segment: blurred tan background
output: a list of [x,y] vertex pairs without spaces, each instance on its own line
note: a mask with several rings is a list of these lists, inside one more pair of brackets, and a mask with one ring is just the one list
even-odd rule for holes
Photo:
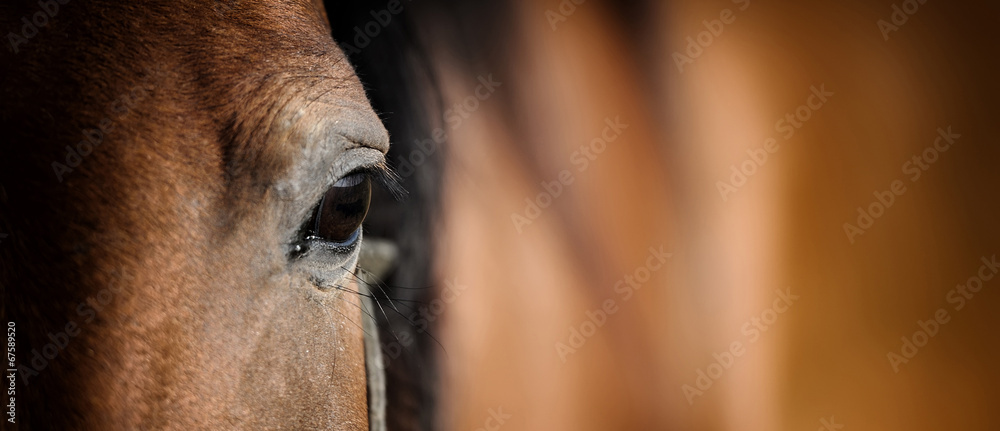
[[[611,430],[616,429],[737,430],[875,429],[880,430],[999,430],[998,280],[984,280],[978,293],[963,288],[1000,249],[997,125],[998,4],[987,2],[838,2],[682,1],[646,3],[626,11],[613,2],[517,2],[501,69],[480,69],[502,84],[449,132],[435,279],[462,289],[442,308],[440,420],[443,429]],[[447,51],[434,54],[447,106],[466,101],[482,82]],[[548,192],[551,202],[535,219],[526,202]],[[878,215],[860,235],[844,223],[859,227],[859,207]],[[671,254],[658,270],[648,266],[651,246]],[[937,129],[953,132],[947,151]],[[915,155],[927,167],[915,181]],[[731,169],[745,165],[743,185]],[[615,119],[628,127],[607,133]],[[906,347],[901,336],[923,345]]]

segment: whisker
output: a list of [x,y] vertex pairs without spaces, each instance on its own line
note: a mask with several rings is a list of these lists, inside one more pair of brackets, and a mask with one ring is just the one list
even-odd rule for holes
[[[327,313],[331,320],[335,320],[333,316],[330,314],[330,310],[332,307],[322,302],[314,297],[310,297],[309,300],[315,302]],[[345,319],[361,330],[367,336],[371,337],[371,334],[364,330],[363,326],[359,325],[350,318],[337,310],[333,307],[333,311],[340,315]],[[292,280],[290,278],[288,284],[290,290],[291,288]],[[343,298],[338,298],[349,304],[352,304]],[[366,312],[374,321],[375,319],[371,314]],[[365,311],[362,307],[362,311],[365,312]]]
[[[373,275],[371,276],[376,284],[375,287],[377,287],[382,294],[389,302],[392,307],[399,313],[399,311],[393,303],[394,300],[399,301],[399,299],[391,298],[382,287],[378,285],[377,277]],[[366,280],[358,274],[352,271],[351,273],[357,281],[363,283],[367,286],[372,287],[372,283]],[[417,312],[417,310],[411,307],[406,306],[406,304],[402,304],[412,312]],[[410,301],[402,300],[405,302],[418,302],[416,301]],[[372,292],[373,296],[375,293],[373,290]]]
[[[378,306],[386,320],[388,323],[389,318],[386,312],[377,299],[373,296],[366,295],[360,292],[349,289],[339,285],[334,286],[343,291],[352,292],[362,296],[366,296],[372,299],[376,306]],[[402,343],[401,342],[395,332],[388,328],[390,333],[398,343]],[[397,309],[397,313],[399,313]]]
[[357,267],[356,270],[363,271],[367,275],[377,280],[383,285],[396,290],[419,290],[432,289],[438,286],[433,285],[425,287],[408,287],[388,284],[383,281],[372,272],[361,267]]
[[[401,312],[397,309],[393,310],[408,323],[412,327],[417,329],[417,334],[424,334],[442,349],[446,358],[448,357],[447,350],[439,340],[427,329],[420,330],[415,321]],[[369,286],[372,284],[352,271],[347,272],[352,275],[355,280]],[[385,328],[395,337],[397,342],[402,345],[397,336],[390,326]],[[378,297],[373,294],[369,297],[381,308]],[[352,290],[343,287],[343,290],[360,295],[366,294]],[[383,308],[383,313],[387,323],[391,322]],[[385,293],[384,289],[382,292],[389,301],[394,300]],[[415,309],[408,307],[412,312],[417,313]],[[373,274],[372,277],[378,279]]]
[[[336,285],[334,288],[341,291],[353,294],[375,300],[378,300],[378,297],[372,293],[365,293],[358,291],[342,286]],[[386,299],[393,301],[408,302],[412,303],[423,304],[428,304],[423,301],[403,299],[401,298],[392,298],[390,297]],[[355,279],[355,281],[361,282],[367,285],[368,282],[359,279]]]

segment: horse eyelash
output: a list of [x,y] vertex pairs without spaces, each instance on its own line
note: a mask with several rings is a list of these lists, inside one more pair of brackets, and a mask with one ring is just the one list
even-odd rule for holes
[[355,172],[367,174],[373,182],[377,184],[392,195],[395,200],[400,201],[406,198],[408,194],[407,190],[402,186],[402,178],[396,172],[396,171],[383,162],[369,167],[364,168]]

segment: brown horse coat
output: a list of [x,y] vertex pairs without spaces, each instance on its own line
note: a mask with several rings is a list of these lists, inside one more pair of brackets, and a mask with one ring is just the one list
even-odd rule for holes
[[[142,2],[83,1],[58,4],[44,27],[3,55],[2,158],[2,229],[11,235],[3,242],[1,280],[4,287],[4,318],[18,324],[18,357],[25,386],[19,388],[17,421],[25,428],[84,429],[368,429],[360,305],[357,296],[332,287],[357,290],[347,283],[358,253],[311,253],[298,260],[288,258],[300,226],[330,183],[360,166],[380,166],[389,141],[360,84],[331,36],[324,10],[318,2]],[[28,2],[2,6],[2,28],[17,31],[43,6]]]

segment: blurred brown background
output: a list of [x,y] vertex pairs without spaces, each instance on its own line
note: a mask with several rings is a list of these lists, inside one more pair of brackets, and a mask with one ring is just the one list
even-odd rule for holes
[[[421,30],[442,83],[445,109],[469,100],[486,75],[502,83],[490,97],[478,100],[457,127],[441,122],[448,133],[433,277],[438,285],[460,284],[462,293],[441,306],[439,425],[447,429],[667,429],[690,430],[941,429],[998,430],[997,280],[985,280],[979,293],[950,291],[969,282],[998,251],[997,69],[999,5],[989,2],[830,2],[688,1],[633,3],[565,0],[512,2],[506,27],[494,30],[484,61],[470,61],[433,22],[451,19],[448,11],[431,11]],[[672,255],[638,290],[617,283],[640,273],[653,246]],[[615,118],[628,127],[584,164],[581,146],[590,146]],[[526,201],[546,192],[553,202],[525,225]],[[859,206],[878,215],[863,234],[847,234],[844,223],[859,227]],[[766,162],[744,165],[745,184],[735,186],[732,168],[762,157],[767,144]],[[957,136],[945,151],[933,150],[940,129]],[[906,188],[879,211],[877,192],[886,203],[894,180]],[[573,180],[556,197],[551,191],[565,169]],[[615,304],[604,320],[589,317],[609,299]],[[916,355],[900,338],[933,331],[932,337],[917,336]],[[928,167],[915,181],[915,155]],[[946,323],[931,324],[938,309],[946,310]]]

